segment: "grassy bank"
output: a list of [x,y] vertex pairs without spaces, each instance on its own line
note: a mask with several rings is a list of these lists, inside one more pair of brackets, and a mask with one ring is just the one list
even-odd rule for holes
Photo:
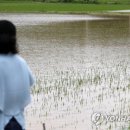
[[42,2],[74,2],[77,3],[75,2],[82,3],[90,3],[88,4],[92,3],[105,4],[130,4],[130,0],[0,0],[0,2],[39,2],[37,1]]
[[23,3],[17,2],[4,2],[0,3],[0,12],[10,12],[8,13],[15,12],[27,12],[34,13],[38,12],[45,13],[82,13],[99,12],[105,12],[109,10],[119,10],[130,9],[130,7],[129,5],[113,4],[77,4],[71,3],[67,4],[63,3],[49,3],[33,2],[21,2]]

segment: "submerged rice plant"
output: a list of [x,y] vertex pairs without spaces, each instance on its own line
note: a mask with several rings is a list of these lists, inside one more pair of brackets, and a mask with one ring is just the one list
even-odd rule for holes
[[[31,106],[30,113],[38,119],[36,120],[43,122],[43,120],[47,122],[47,121],[64,120],[60,125],[51,127],[48,123],[48,129],[52,130],[56,129],[65,128],[69,126],[70,122],[65,122],[65,119],[72,117],[79,123],[83,120],[87,121],[88,119],[82,116],[78,119],[79,115],[81,115],[89,110],[92,112],[99,110],[109,112],[107,113],[121,114],[125,113],[127,114],[130,112],[129,107],[129,100],[128,95],[129,97],[130,83],[130,76],[129,69],[127,65],[122,63],[122,62],[114,66],[106,68],[104,67],[94,67],[94,66],[81,70],[75,70],[74,68],[70,70],[64,70],[60,71],[55,69],[53,72],[47,73],[43,75],[39,73],[36,73],[37,80],[34,88],[32,88],[32,94],[33,102]],[[117,122],[109,122],[102,127],[108,130],[116,128]],[[75,123],[71,119],[71,125],[74,127]]]

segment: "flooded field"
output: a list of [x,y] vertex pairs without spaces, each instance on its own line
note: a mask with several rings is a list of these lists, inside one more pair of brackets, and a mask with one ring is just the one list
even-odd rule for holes
[[36,86],[31,90],[32,96],[32,103],[27,107],[25,112],[27,124],[27,130],[43,130],[43,122],[46,126],[46,130],[128,130],[130,122],[130,45],[130,21],[129,17],[116,17],[112,18],[108,17],[101,17],[85,15],[64,15],[30,14],[0,14],[0,19],[8,19],[12,21],[17,25],[18,33],[18,41],[21,55],[26,59],[36,77]]

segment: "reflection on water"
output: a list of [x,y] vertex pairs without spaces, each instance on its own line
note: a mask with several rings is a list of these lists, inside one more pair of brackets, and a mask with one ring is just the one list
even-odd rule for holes
[[[38,13],[34,14],[9,14],[11,13],[7,14],[1,13],[0,15],[0,19],[6,19],[10,20],[18,26],[35,25],[42,24],[46,25],[45,24],[56,22],[72,21],[92,20],[97,20],[104,19],[104,18],[100,17],[87,15],[68,15],[52,14],[36,14]],[[105,19],[107,19],[109,18],[105,18]]]
[[78,66],[79,68],[83,68],[83,65],[86,69],[86,64],[92,66],[91,62],[100,64],[102,60],[102,62],[113,61],[112,59],[117,60],[119,59],[119,61],[124,59],[129,58],[129,23],[128,19],[122,19],[118,20],[112,19],[114,20],[82,21],[65,22],[57,23],[53,23],[46,25],[39,25],[31,26],[19,27],[19,34],[18,32],[19,38],[19,42],[21,47],[21,51],[24,56],[25,54],[25,56],[30,63],[31,60],[36,61],[32,64],[37,64],[41,63],[42,68],[37,67],[41,70],[43,68],[44,72],[46,69],[47,71],[51,69],[50,65],[56,68],[61,69],[65,69],[72,66],[72,67],[76,68]]
[[[97,19],[91,19],[94,17],[86,16],[70,16],[54,15],[53,20],[50,19],[50,15],[41,15],[35,18],[36,17],[28,18],[34,20],[35,24],[27,22],[26,16],[25,14],[25,24],[20,24],[18,15],[17,14],[13,20],[18,24],[18,38],[21,54],[28,62],[30,65],[37,78],[37,83],[35,87],[32,91],[32,95],[33,101],[26,111],[27,126],[28,130],[32,130],[37,129],[42,130],[42,123],[46,123],[46,130],[114,130],[128,129],[128,122],[119,122],[110,120],[106,122],[106,120],[101,118],[99,120],[91,119],[93,113],[98,112],[110,115],[117,115],[121,114],[128,115],[130,111],[130,103],[129,105],[130,98],[129,94],[130,86],[130,41],[129,34],[130,36],[129,18],[123,17],[110,18],[104,17],[106,19],[95,17]],[[49,22],[42,20],[48,18]],[[23,18],[21,22],[24,22]],[[97,122],[97,128],[95,125]]]

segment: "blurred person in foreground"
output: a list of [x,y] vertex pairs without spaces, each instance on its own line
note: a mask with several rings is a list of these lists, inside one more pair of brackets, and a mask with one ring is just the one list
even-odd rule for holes
[[9,21],[5,20],[0,20],[0,130],[25,130],[24,107],[25,108],[30,102],[30,98],[31,100],[30,93],[30,89],[32,85],[33,87],[34,82],[34,78],[33,77],[30,69],[25,60],[18,54],[18,50],[16,40],[16,28],[14,24]]

